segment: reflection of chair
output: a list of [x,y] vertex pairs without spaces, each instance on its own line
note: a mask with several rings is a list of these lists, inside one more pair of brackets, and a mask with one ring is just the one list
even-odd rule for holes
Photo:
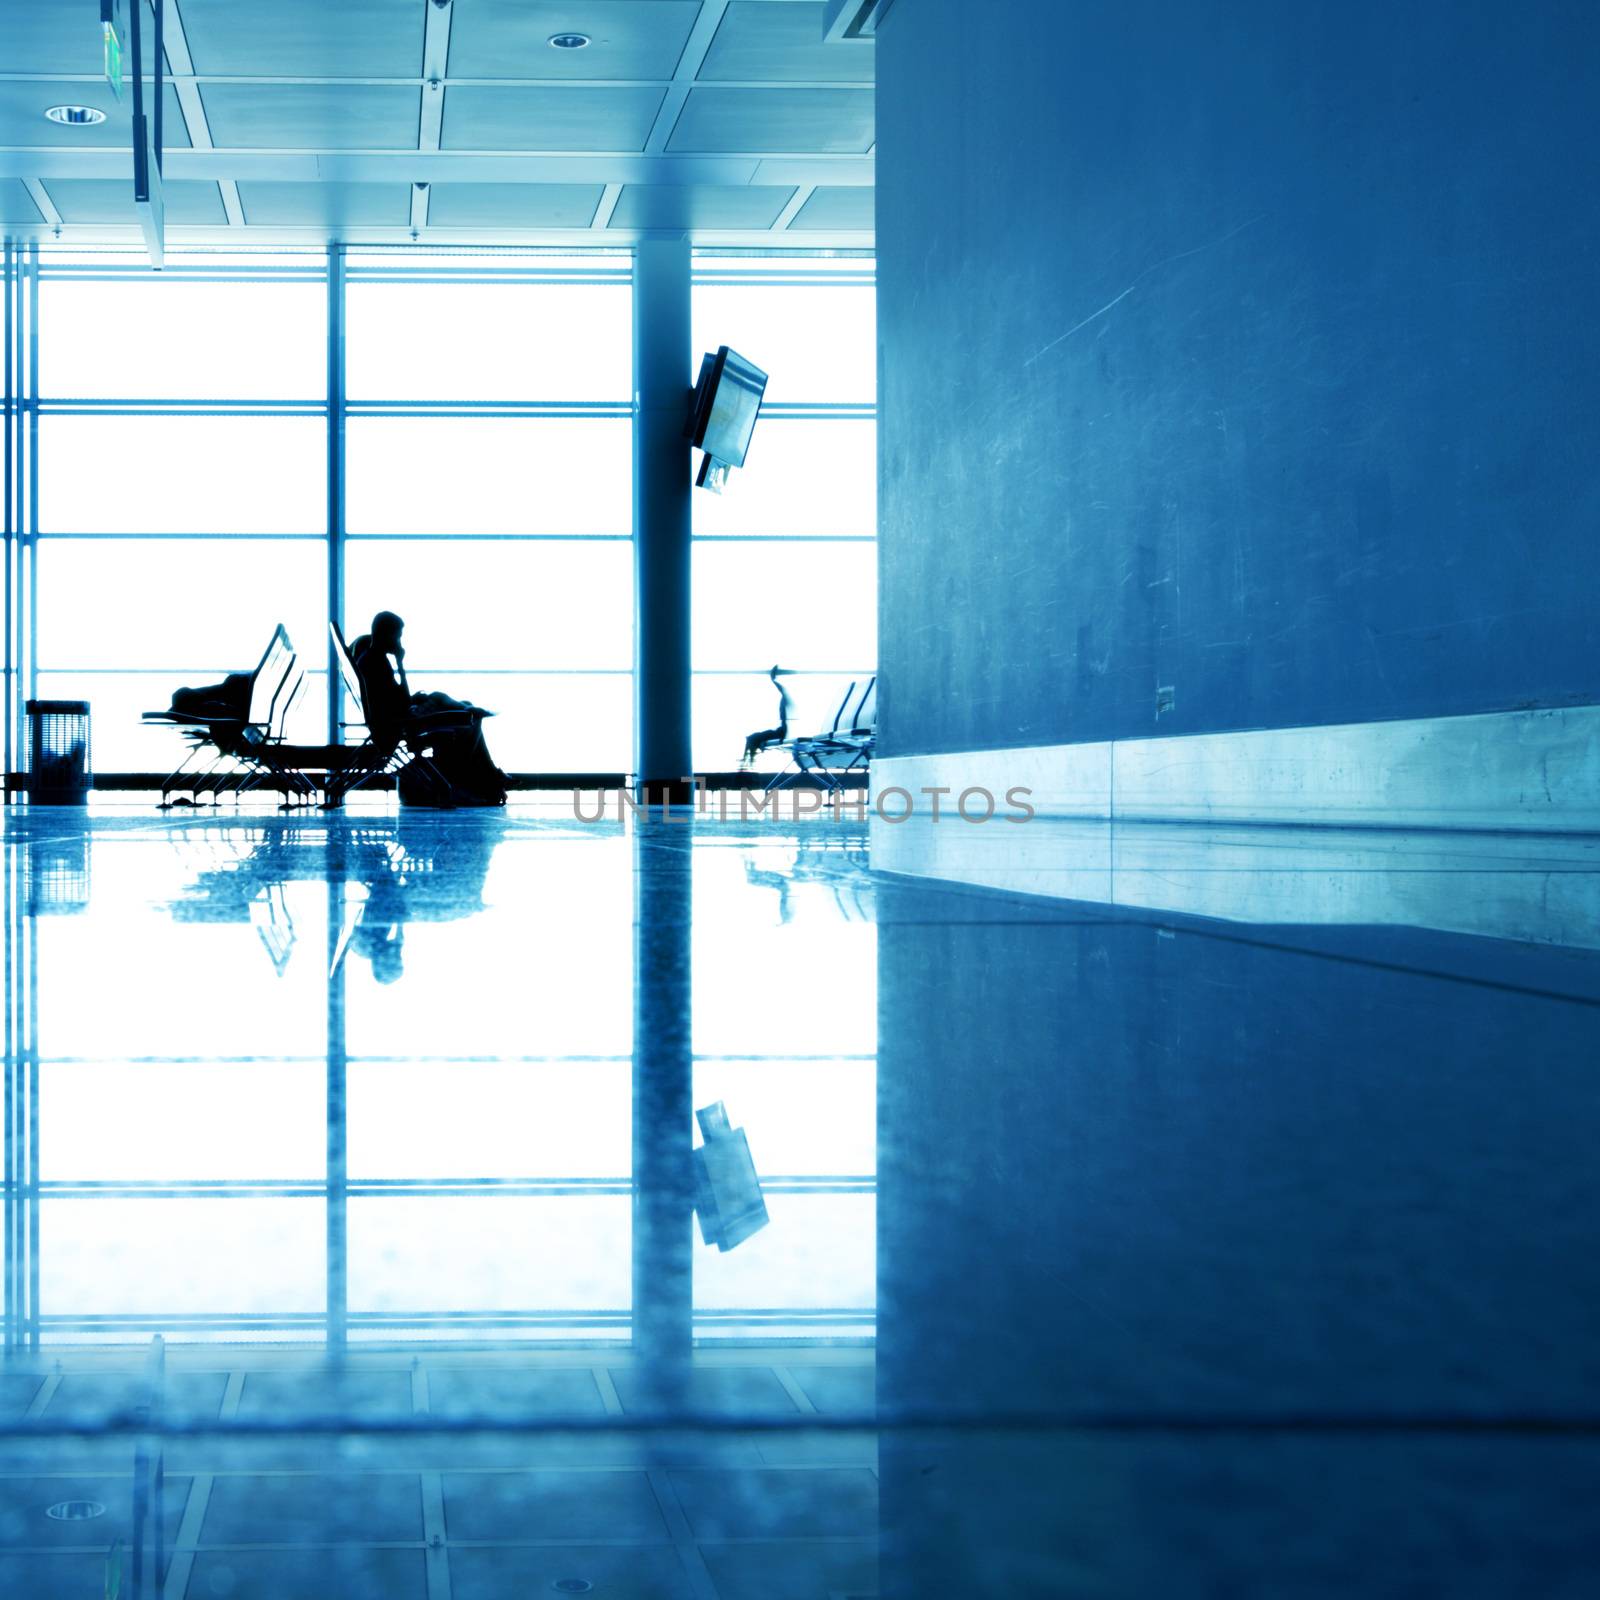
[[404,929],[407,923],[453,921],[485,910],[483,896],[490,860],[506,829],[503,813],[495,812],[467,819],[441,837],[435,825],[402,812],[398,818],[379,815],[353,819],[330,835],[325,824],[293,820],[208,826],[180,836],[186,861],[203,853],[209,860],[169,908],[178,921],[253,925],[280,976],[296,943],[292,885],[337,885],[336,940],[328,965],[336,973],[351,950],[367,958],[381,982],[399,976]]
[[793,770],[787,766],[768,783],[767,789],[780,788],[802,775],[819,777],[827,787],[836,791],[842,788],[839,778],[848,772],[866,769],[875,744],[876,704],[876,679],[874,675],[857,696],[855,682],[848,687],[829,731],[791,740],[788,747]]
[[802,837],[786,865],[775,867],[764,864],[772,859],[769,849],[747,853],[743,865],[748,884],[777,891],[780,922],[788,924],[808,905],[820,905],[829,921],[868,922],[874,920],[874,901],[868,853],[860,844],[835,836],[835,829],[819,834],[812,832]]
[[[187,711],[179,709],[144,713],[142,720],[152,726],[166,725],[180,729],[192,746],[182,762],[161,785],[161,808],[171,807],[173,793],[187,788],[196,803],[203,792],[217,798],[227,791],[239,795],[258,785],[277,783],[282,777],[273,761],[262,753],[282,744],[287,716],[303,687],[304,674],[284,626],[279,624],[250,679],[241,714],[220,706]],[[297,772],[285,791],[305,795],[315,789]]]

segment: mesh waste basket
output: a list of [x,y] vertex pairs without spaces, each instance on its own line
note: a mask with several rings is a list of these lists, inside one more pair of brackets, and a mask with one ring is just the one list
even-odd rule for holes
[[28,734],[30,793],[33,804],[82,805],[87,801],[91,780],[90,751],[90,707],[86,701],[30,700],[26,702]]

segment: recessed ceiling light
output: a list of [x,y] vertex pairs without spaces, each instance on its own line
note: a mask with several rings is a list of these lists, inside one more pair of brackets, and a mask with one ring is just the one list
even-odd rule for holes
[[59,124],[71,126],[82,126],[97,125],[106,121],[106,113],[96,107],[73,105],[58,105],[48,108],[44,113],[47,119]]
[[574,50],[584,48],[591,43],[590,36],[576,32],[563,32],[551,35],[548,42],[552,47],[563,50]]
[[57,1503],[47,1508],[46,1515],[53,1519],[63,1521],[90,1520],[104,1515],[106,1508],[103,1503],[86,1500],[71,1500]]

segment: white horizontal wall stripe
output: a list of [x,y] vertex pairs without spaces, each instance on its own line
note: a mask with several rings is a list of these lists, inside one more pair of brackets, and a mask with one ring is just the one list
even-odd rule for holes
[[920,790],[945,786],[954,797],[968,787],[984,787],[1001,799],[1013,787],[1029,788],[1039,817],[1227,823],[1600,832],[1600,705],[1573,708],[881,758],[873,762],[872,789],[905,788],[925,807]]
[[1419,832],[1116,823],[1038,817],[1024,824],[934,824],[924,817],[893,825],[873,818],[872,863],[875,870],[1032,896],[1276,926],[1403,926],[1592,949],[1600,948],[1600,837]]

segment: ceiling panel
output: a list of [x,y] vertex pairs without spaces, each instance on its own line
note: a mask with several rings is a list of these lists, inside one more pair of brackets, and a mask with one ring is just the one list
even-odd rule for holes
[[408,226],[410,218],[410,186],[403,184],[249,181],[237,185],[246,225],[319,226]]
[[[0,61],[6,71],[37,73],[101,74],[103,70],[103,37],[97,7],[80,0],[0,0]],[[153,50],[154,27],[153,12],[147,3],[144,12],[146,30],[143,34],[146,50]],[[131,73],[131,39],[124,38],[125,70]]]
[[181,0],[181,15],[195,71],[201,74],[333,77],[415,77],[421,74],[426,9],[421,0],[272,0],[270,7],[243,5],[240,0]]
[[[567,0],[563,3],[523,0],[455,0],[450,40],[449,71],[452,76],[474,78],[671,79],[700,8],[700,0]],[[576,31],[590,36],[591,44],[578,50],[557,50],[548,44],[551,34]]]
[[609,226],[624,229],[769,229],[796,191],[791,187],[628,185],[623,188]]
[[874,97],[872,89],[767,89],[697,88],[692,91],[668,144],[672,152],[703,153],[795,153],[864,154],[874,141]]
[[846,186],[830,185],[818,187],[789,224],[788,231],[827,230],[871,231],[874,227],[875,189],[870,186]]
[[431,190],[427,221],[430,227],[535,228],[587,228],[593,219],[605,189],[600,184],[434,183]]
[[[130,122],[131,86],[126,88],[124,101],[120,105],[103,78],[96,82],[47,80],[28,82],[0,82],[0,145],[80,149],[122,146],[131,148]],[[107,122],[93,126],[67,127],[45,120],[44,111],[55,104],[76,104],[92,106],[107,112]],[[166,148],[188,148],[190,141],[176,94],[169,84],[166,88],[163,137]],[[0,7],[10,6],[14,0],[0,0]]]
[[15,178],[0,179],[0,222],[34,224],[42,222],[42,215],[22,181]]
[[[65,223],[110,224],[138,224],[133,200],[131,179],[115,180],[49,179],[44,187]],[[191,180],[165,180],[161,188],[166,222],[182,225],[224,225],[228,219],[216,182]]]
[[770,0],[731,0],[699,75],[700,80],[806,80],[830,82],[873,82],[875,68],[875,46],[868,40],[823,44],[825,5],[821,3],[774,3]]
[[421,88],[401,85],[203,83],[199,87],[213,141],[221,148],[414,150],[418,146]]
[[454,87],[447,89],[441,144],[444,149],[640,152],[643,148],[666,90],[659,87],[558,87],[542,88]]

